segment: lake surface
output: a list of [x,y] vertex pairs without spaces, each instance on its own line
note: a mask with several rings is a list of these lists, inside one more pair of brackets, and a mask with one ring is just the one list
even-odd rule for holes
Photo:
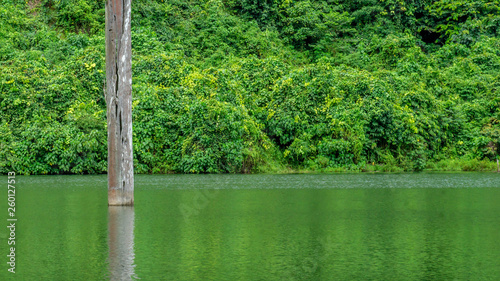
[[[7,273],[7,191],[0,200],[0,211],[4,226],[0,228],[1,280],[124,280],[129,279],[158,280],[500,280],[500,173],[421,173],[417,174],[314,174],[292,175],[136,175],[135,207],[107,207],[107,176],[16,176],[16,274]],[[5,189],[8,177],[0,177]]]

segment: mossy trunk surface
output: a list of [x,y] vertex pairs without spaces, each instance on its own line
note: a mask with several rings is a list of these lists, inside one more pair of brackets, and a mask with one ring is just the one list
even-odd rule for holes
[[106,93],[108,137],[108,205],[133,205],[134,201],[133,153],[132,140],[132,114],[131,107],[132,97],[131,46],[131,0],[108,0],[106,4]]

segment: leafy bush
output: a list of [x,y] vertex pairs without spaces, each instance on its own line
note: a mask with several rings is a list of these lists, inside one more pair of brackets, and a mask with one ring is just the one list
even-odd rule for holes
[[[132,11],[134,157],[135,171],[141,173],[241,173],[291,170],[356,171],[494,170],[500,147],[500,51],[498,3],[485,1],[401,1],[217,0],[182,0],[168,1],[142,0],[133,2]],[[0,173],[15,170],[25,174],[102,173],[106,171],[106,107],[103,93],[105,80],[104,1],[23,1],[5,0],[0,10]]]

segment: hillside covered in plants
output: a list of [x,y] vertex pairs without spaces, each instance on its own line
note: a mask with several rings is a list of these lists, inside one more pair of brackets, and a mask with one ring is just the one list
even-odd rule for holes
[[[375,0],[132,0],[132,13],[134,164],[136,173],[232,173],[300,171],[362,171],[495,170],[500,139],[500,1],[424,0],[405,1]],[[103,91],[105,80],[104,1],[32,0],[25,1],[3,0],[0,11],[0,173],[15,171],[22,174],[106,173],[107,144],[106,139],[106,108]]]

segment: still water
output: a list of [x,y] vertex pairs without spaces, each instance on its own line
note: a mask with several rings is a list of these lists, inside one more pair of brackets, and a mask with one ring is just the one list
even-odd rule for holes
[[[7,272],[7,192],[0,201],[0,211],[4,226],[0,228],[0,261],[2,265],[0,280],[124,280],[131,279],[154,280],[500,280],[500,175],[493,173],[451,173],[421,174],[354,174],[250,175],[136,175],[135,207],[107,207],[106,176],[16,176],[16,274]],[[7,177],[0,178],[7,190]]]

